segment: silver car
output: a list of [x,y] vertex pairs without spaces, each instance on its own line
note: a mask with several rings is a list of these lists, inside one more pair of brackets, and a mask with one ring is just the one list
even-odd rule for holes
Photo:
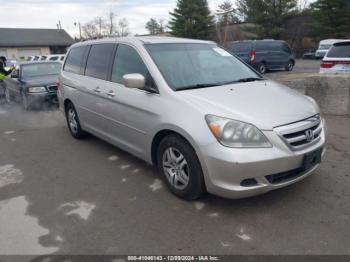
[[58,94],[60,107],[66,116],[69,129],[73,137],[80,139],[88,132],[148,162],[157,166],[170,190],[177,196],[189,200],[198,198],[205,192],[229,198],[243,198],[260,194],[295,183],[310,175],[319,165],[324,154],[326,128],[317,105],[312,98],[302,95],[280,84],[267,80],[240,60],[213,42],[174,38],[154,37],[139,37],[90,41],[76,44],[71,47],[67,56],[61,73]]

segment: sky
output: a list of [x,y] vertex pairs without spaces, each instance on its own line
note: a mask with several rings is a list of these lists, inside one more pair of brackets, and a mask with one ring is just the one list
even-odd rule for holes
[[[132,34],[144,34],[148,33],[145,27],[146,22],[153,17],[153,18],[169,20],[169,11],[172,11],[176,5],[177,0],[15,0],[5,1],[3,0],[1,4],[0,27],[27,28],[56,28],[58,21],[61,21],[62,28],[69,32],[72,36],[78,36],[79,29],[74,26],[74,22],[79,22],[83,24],[96,17],[101,16],[106,16],[110,10],[115,12],[119,19],[124,18],[128,20],[130,29]],[[214,12],[219,4],[225,0],[208,0],[210,8]]]

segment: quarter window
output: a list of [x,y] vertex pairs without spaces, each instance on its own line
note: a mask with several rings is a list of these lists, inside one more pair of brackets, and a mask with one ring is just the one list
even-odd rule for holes
[[89,46],[82,46],[80,47],[76,47],[70,50],[70,51],[66,60],[66,62],[64,68],[65,71],[78,74],[81,74],[81,70],[84,58],[85,53],[88,47]]
[[112,56],[115,45],[113,44],[96,44],[91,47],[89,55],[87,62],[85,73],[85,75],[96,78],[106,80],[108,74],[109,62]]
[[123,76],[127,74],[131,74],[138,73],[143,75],[146,79],[146,86],[152,86],[152,81],[150,75],[144,63],[139,55],[136,50],[131,47],[126,45],[120,44],[118,47],[116,55],[114,62],[112,74],[112,81],[120,84],[124,84],[123,80]]

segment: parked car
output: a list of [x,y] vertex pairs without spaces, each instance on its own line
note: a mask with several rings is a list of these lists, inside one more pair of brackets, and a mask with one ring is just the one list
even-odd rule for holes
[[21,101],[24,109],[28,111],[32,106],[41,105],[45,102],[57,103],[57,83],[61,67],[61,64],[57,62],[26,62],[19,64],[18,69],[12,72],[11,77],[6,78],[6,88],[5,93],[7,102],[11,102],[13,100]]
[[320,73],[350,73],[350,40],[348,41],[338,42],[333,45],[327,53],[323,59],[323,61],[321,64]]
[[340,41],[343,41],[340,39],[326,39],[328,40],[324,40],[320,41],[319,46],[319,47],[316,51],[316,57],[317,59],[321,59],[325,56],[327,52],[332,46],[334,44]]
[[214,42],[173,38],[149,37],[110,39],[83,42],[74,44],[70,49],[61,72],[58,95],[60,108],[65,114],[69,131],[74,138],[81,139],[88,132],[115,145],[148,162],[157,166],[171,192],[184,199],[197,199],[204,191],[228,198],[239,198],[252,196],[290,185],[307,177],[318,167],[324,154],[325,136],[325,125],[316,102],[312,99],[277,83],[268,80],[227,51],[219,47]]
[[52,54],[54,55],[49,55],[41,56],[40,61],[54,61],[63,62],[65,57],[65,55],[59,54],[55,55],[57,54]]
[[307,51],[303,54],[302,58],[305,59],[316,59],[316,51],[315,49],[311,49]]
[[252,41],[244,41],[232,42],[229,47],[230,50],[248,64],[252,66],[262,74],[266,73],[268,70],[279,69],[284,69],[288,71],[292,71],[295,64],[295,57],[292,51],[286,42],[278,40],[260,40]]

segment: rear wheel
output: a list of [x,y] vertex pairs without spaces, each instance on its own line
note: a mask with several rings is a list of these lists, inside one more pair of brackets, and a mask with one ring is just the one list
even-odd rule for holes
[[70,132],[73,137],[77,139],[81,139],[85,137],[86,134],[81,127],[78,115],[74,106],[72,103],[69,103],[65,108],[67,124]]
[[259,73],[264,74],[267,72],[267,68],[265,63],[261,63],[258,68]]
[[200,163],[194,150],[188,142],[178,135],[169,135],[162,140],[158,148],[157,155],[158,166],[160,173],[162,173],[165,179],[166,184],[172,193],[181,198],[188,200],[198,199],[205,190],[204,180]]

